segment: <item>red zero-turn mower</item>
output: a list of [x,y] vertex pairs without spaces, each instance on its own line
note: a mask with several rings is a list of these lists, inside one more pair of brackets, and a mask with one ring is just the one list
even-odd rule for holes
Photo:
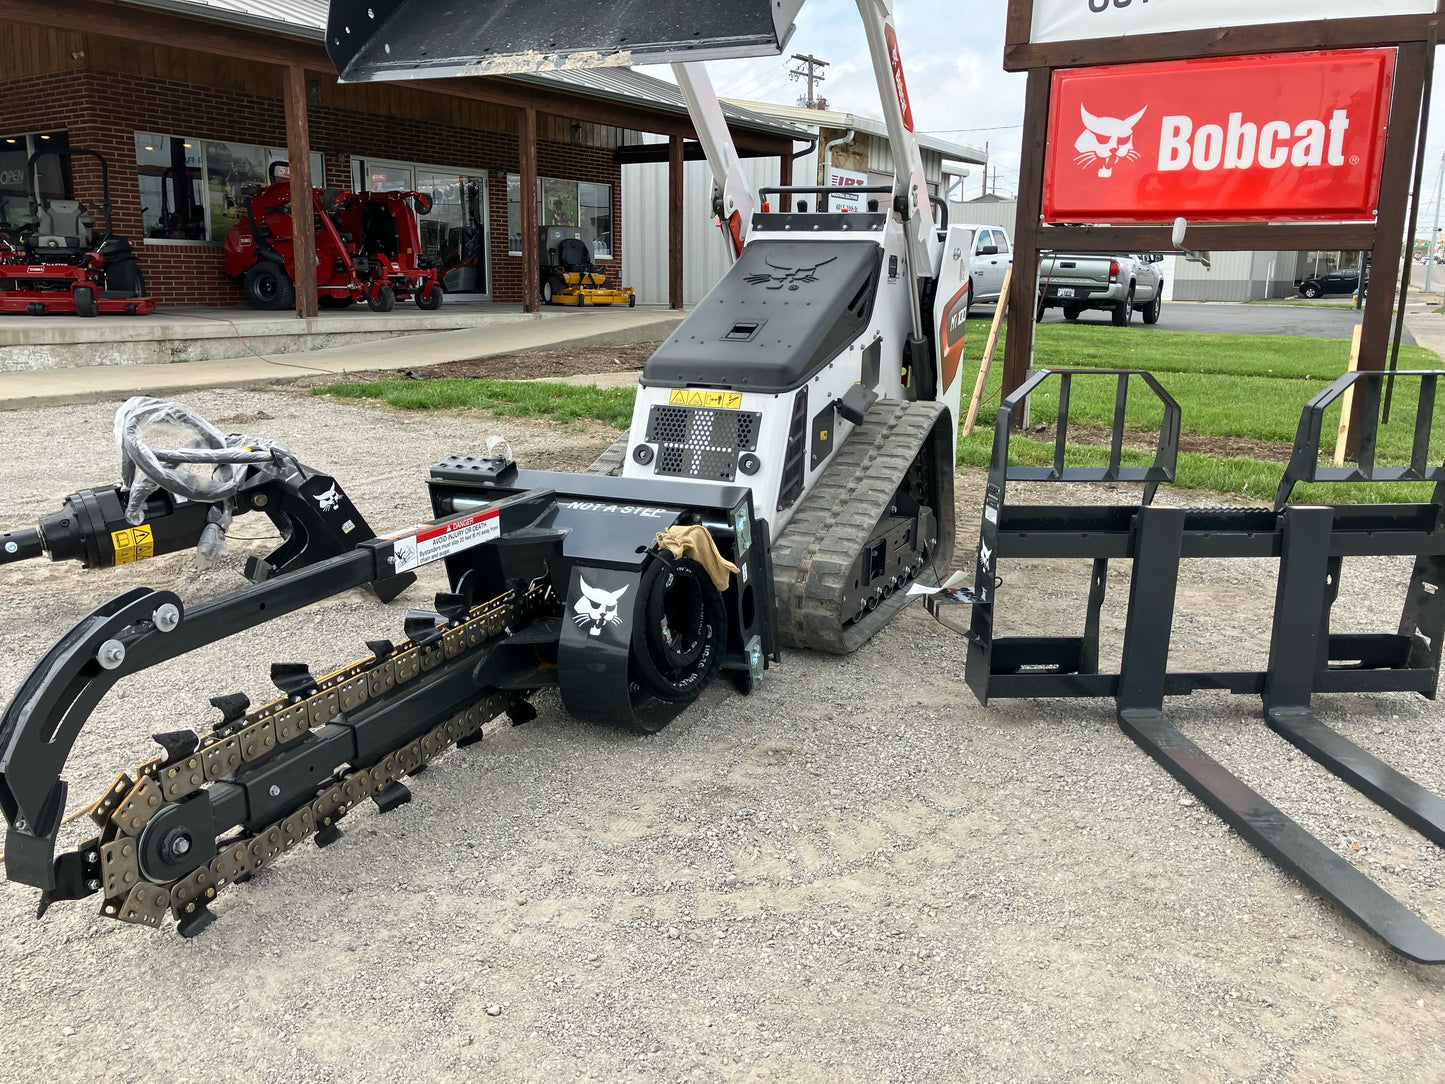
[[[312,189],[317,259],[318,301],[323,308],[344,308],[364,299],[374,311],[389,312],[397,300],[411,298],[425,311],[440,308],[443,292],[435,269],[423,266],[416,215],[430,213],[431,201],[425,194],[412,192],[354,193],[341,189]],[[272,183],[249,199],[247,217],[237,222],[226,235],[224,246],[226,273],[240,284],[251,306],[276,311],[295,305],[295,263],[289,180],[276,181],[277,162],[272,167]]]
[[[108,166],[103,156],[93,150],[75,149],[38,151],[26,162],[25,181],[30,198],[30,216],[16,229],[0,222],[0,313],[71,314],[89,318],[101,313],[134,315],[154,313],[156,303],[145,295],[145,282],[129,240],[113,233]],[[80,200],[41,198],[36,181],[36,161],[46,154],[68,159],[83,155],[97,159],[101,164],[104,233],[96,233],[94,215]]]

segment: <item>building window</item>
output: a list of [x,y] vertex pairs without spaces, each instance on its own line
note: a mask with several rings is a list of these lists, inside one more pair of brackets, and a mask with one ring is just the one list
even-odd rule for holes
[[[269,184],[271,167],[286,160],[286,149],[221,141],[204,141],[199,138],[138,132],[134,134],[145,238],[152,240],[219,243],[238,220],[246,216],[247,200]],[[314,151],[311,157],[313,184],[325,177],[323,155]],[[284,171],[277,170],[278,178],[284,178]]]
[[[26,189],[26,165],[30,156],[44,150],[65,150],[69,146],[67,132],[58,132],[0,136],[0,230],[7,226],[17,229],[28,222],[31,216],[30,202],[33,194]],[[70,199],[74,197],[69,164],[63,157],[45,156],[36,161],[37,188],[43,197]]]
[[135,148],[138,171],[144,237],[151,239],[202,241],[207,238],[202,182],[203,151],[201,140],[191,137],[159,135],[152,133],[135,133]]
[[[595,259],[611,259],[613,250],[612,187],[608,185],[552,178],[538,178],[538,221],[540,226],[578,226],[591,233],[590,241]],[[522,255],[522,234],[520,197],[521,187],[519,175],[507,174],[508,255]]]
[[611,186],[580,182],[578,186],[579,226],[592,231],[595,258],[607,259],[612,257],[612,223]]

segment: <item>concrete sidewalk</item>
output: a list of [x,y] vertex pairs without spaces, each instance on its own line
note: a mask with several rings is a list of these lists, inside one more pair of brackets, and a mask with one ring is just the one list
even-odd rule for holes
[[[576,313],[547,313],[537,318],[484,328],[407,335],[377,343],[282,355],[156,365],[121,365],[0,373],[0,409],[16,409],[65,403],[119,401],[136,394],[170,396],[204,388],[260,385],[291,377],[352,372],[386,368],[422,368],[440,363],[569,346],[608,346],[660,341],[674,330],[684,314],[663,310],[598,310]],[[596,383],[598,378],[567,378],[568,383]],[[635,382],[636,374],[606,374],[608,378],[627,377],[627,383]]]

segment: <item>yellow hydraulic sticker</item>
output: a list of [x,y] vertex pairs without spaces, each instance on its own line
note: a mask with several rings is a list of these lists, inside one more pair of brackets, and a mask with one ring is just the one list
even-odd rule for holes
[[742,393],[706,391],[691,389],[676,389],[671,392],[669,401],[671,405],[739,410],[742,402]]
[[115,554],[115,561],[117,565],[137,562],[154,556],[154,542],[152,530],[148,525],[111,532],[111,536]]

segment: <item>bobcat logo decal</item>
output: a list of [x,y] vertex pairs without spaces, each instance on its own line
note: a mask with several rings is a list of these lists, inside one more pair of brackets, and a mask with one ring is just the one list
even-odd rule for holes
[[1126,119],[1096,116],[1080,105],[1084,130],[1075,142],[1075,149],[1079,152],[1075,160],[1082,168],[1091,168],[1097,163],[1099,178],[1111,178],[1114,167],[1124,160],[1137,160],[1140,156],[1133,146],[1133,129],[1147,110],[1147,106]]
[[811,283],[817,281],[816,270],[836,260],[836,255],[811,266],[794,268],[780,267],[765,257],[765,263],[779,274],[755,273],[747,276],[745,281],[754,286],[767,284],[766,288],[770,290],[780,290],[785,287],[792,291],[797,291],[802,283]]
[[329,512],[336,510],[339,506],[342,497],[334,482],[330,489],[322,493],[313,495],[313,499],[317,500],[320,511]]
[[599,636],[607,624],[618,625],[622,623],[618,613],[618,606],[621,598],[631,584],[611,592],[593,587],[579,576],[581,596],[574,604],[574,621],[578,626],[587,628],[590,636]]

